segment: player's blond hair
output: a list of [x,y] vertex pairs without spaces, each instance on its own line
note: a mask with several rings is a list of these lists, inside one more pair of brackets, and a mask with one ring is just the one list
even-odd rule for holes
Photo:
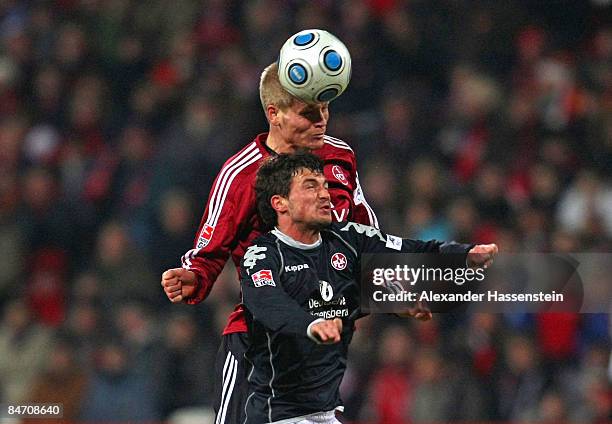
[[297,99],[288,92],[282,87],[278,77],[278,64],[275,62],[265,68],[261,75],[259,89],[261,103],[265,113],[268,105],[273,105],[283,110],[285,110],[292,106]]

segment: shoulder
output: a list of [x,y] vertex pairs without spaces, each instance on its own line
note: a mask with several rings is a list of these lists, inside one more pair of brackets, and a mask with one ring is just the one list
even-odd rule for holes
[[245,146],[238,152],[229,158],[223,165],[219,174],[219,176],[224,175],[231,175],[246,174],[254,169],[257,170],[259,163],[264,157],[265,153],[261,147],[255,140]]
[[262,160],[268,155],[255,140],[244,147],[224,163],[215,181],[214,188],[215,192],[223,193],[229,191],[234,192],[251,187]]
[[333,137],[325,134],[324,139],[325,144],[331,148],[337,149],[343,151],[348,151],[354,154],[354,152],[352,148],[344,141],[338,138]]
[[326,230],[347,241],[352,241],[357,237],[365,236],[366,237],[379,239],[381,241],[386,241],[384,234],[378,229],[374,227],[350,221],[346,221],[342,222],[334,222]]
[[245,252],[242,262],[242,267],[250,269],[273,262],[276,262],[278,254],[275,242],[275,237],[270,233],[265,233],[254,239],[252,243]]
[[268,252],[265,257],[271,256],[275,256],[277,249],[276,241],[276,237],[270,232],[265,233],[260,235],[253,240],[250,245],[247,249],[244,255],[246,258],[249,253],[258,252],[258,254],[264,252]]
[[276,238],[270,231],[263,233],[253,239],[252,244],[252,245],[267,246],[276,246],[275,242]]
[[350,221],[345,221],[341,222],[332,222],[327,229],[328,231],[339,232],[375,233],[381,231],[376,228],[371,226]]
[[313,152],[326,161],[341,160],[347,161],[351,163],[355,161],[355,154],[352,148],[345,142],[337,138],[326,135],[325,134],[323,147]]

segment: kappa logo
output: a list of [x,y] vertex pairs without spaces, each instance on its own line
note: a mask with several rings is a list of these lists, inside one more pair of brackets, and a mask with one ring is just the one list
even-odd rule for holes
[[300,271],[304,269],[309,269],[309,268],[308,264],[301,264],[299,265],[289,265],[285,266],[285,271],[287,272],[291,272]]
[[276,286],[272,274],[272,270],[265,269],[257,272],[252,275],[252,280],[256,288],[262,287],[267,285],[270,286]]
[[339,182],[346,186],[348,185],[348,181],[341,167],[335,164],[332,168],[332,172],[333,174]]
[[212,237],[215,227],[207,224],[204,224],[204,225],[201,232],[200,233],[198,240],[197,248],[202,248],[208,245]]
[[347,260],[345,255],[339,252],[338,252],[331,256],[331,264],[335,269],[340,271],[345,269],[347,265]]

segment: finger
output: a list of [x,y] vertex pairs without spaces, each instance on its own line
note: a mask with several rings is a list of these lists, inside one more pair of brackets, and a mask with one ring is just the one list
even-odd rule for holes
[[322,342],[324,343],[328,341],[329,338],[327,334],[322,327],[315,332],[316,337]]
[[175,297],[171,299],[170,299],[172,303],[178,303],[182,302],[183,298],[182,295],[179,295]]
[[329,341],[335,339],[338,333],[338,332],[335,326],[331,323],[326,326],[325,333]]
[[333,322],[335,325],[338,332],[341,333],[343,329],[343,323],[341,319],[337,318],[336,317],[333,321]]
[[170,292],[166,292],[167,297],[171,300],[177,297],[182,295],[181,291],[180,290],[178,291]]
[[169,289],[175,287],[180,287],[181,285],[179,281],[177,280],[173,280],[171,281],[167,281],[162,284],[162,285],[164,288],[165,289]]
[[177,277],[177,274],[176,269],[168,269],[170,270],[166,270],[162,275],[162,279],[165,280]]
[[181,286],[179,285],[175,285],[177,286],[167,287],[164,291],[168,294],[178,293],[180,294],[182,290]]
[[329,326],[327,334],[328,334],[328,339],[334,342],[336,342],[340,340],[340,334],[337,328],[334,323],[330,322],[330,326]]
[[178,280],[174,280],[172,281],[168,281],[163,285],[164,289],[171,289],[180,288],[182,285],[180,281]]
[[414,317],[417,319],[421,321],[427,321],[431,319],[432,319],[433,316],[431,312],[420,312]]
[[312,334],[319,339],[321,339],[324,337],[324,333],[322,330],[322,325],[318,324],[317,324],[312,327]]
[[184,276],[185,272],[186,271],[182,268],[175,268],[165,271],[162,275],[162,279],[168,279],[175,278],[179,279]]
[[328,336],[327,341],[330,343],[335,343],[339,341],[340,341],[340,335],[338,331],[335,326],[333,327],[328,330],[327,335]]
[[162,279],[162,285],[166,286],[170,285],[177,284],[179,280],[180,279],[175,276],[174,277]]

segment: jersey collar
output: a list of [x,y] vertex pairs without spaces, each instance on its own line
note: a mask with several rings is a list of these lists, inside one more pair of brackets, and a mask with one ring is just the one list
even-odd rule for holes
[[319,239],[315,242],[311,244],[308,244],[300,242],[287,235],[282,232],[276,227],[270,232],[273,234],[280,240],[284,243],[288,245],[299,249],[306,250],[312,249],[318,247],[322,241],[320,233],[319,235]]
[[277,156],[278,154],[267,145],[266,141],[269,133],[265,132],[267,133],[262,133],[257,135],[255,139],[258,144],[270,155],[273,156]]

